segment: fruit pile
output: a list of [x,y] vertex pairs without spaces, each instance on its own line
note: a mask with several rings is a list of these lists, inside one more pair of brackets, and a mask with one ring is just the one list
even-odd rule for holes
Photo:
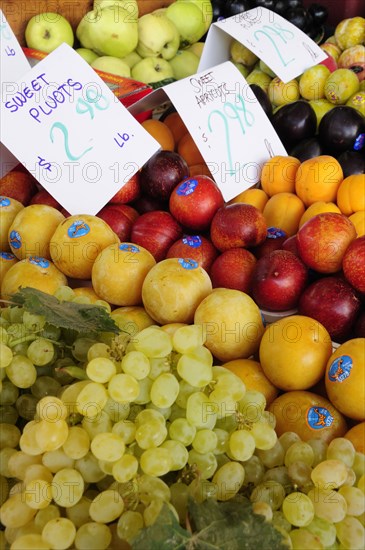
[[[226,304],[232,291],[221,289],[210,294],[196,309],[194,324],[174,323],[158,326],[141,307],[132,312],[120,307],[107,315],[104,308],[80,303],[71,287],[60,286],[53,296],[30,289],[24,289],[13,297],[13,306],[1,309],[1,328],[2,424],[1,437],[1,501],[0,514],[2,547],[14,550],[92,549],[131,548],[137,550],[152,548],[159,528],[171,524],[165,535],[165,549],[178,531],[181,536],[215,542],[217,534],[194,527],[182,530],[193,499],[198,504],[236,502],[236,521],[244,519],[244,504],[252,506],[251,517],[256,517],[262,545],[272,539],[275,549],[332,548],[340,544],[347,549],[361,549],[363,544],[365,456],[362,438],[364,421],[349,429],[340,407],[352,418],[365,418],[361,388],[364,367],[363,340],[350,340],[335,352],[321,325],[313,339],[312,320],[297,319],[304,336],[298,348],[291,332],[295,319],[273,339],[274,323],[261,338],[247,332],[245,346],[258,347],[261,363],[249,358],[218,363],[210,349],[222,357],[230,351],[203,320],[206,311],[223,291]],[[327,392],[338,408],[324,397],[309,391],[286,391],[277,397],[277,388],[265,375],[267,367],[272,376],[276,368],[279,388],[293,383],[293,367],[300,361],[302,367],[294,382],[311,383],[326,371]],[[228,307],[246,298],[237,292]],[[231,516],[225,530],[233,528]]]
[[[260,169],[260,182],[226,203],[214,180],[214,165],[207,165],[177,111],[171,107],[141,124],[162,146],[97,215],[70,215],[23,167],[17,167],[0,180],[0,292],[2,303],[0,319],[0,542],[5,550],[129,549],[138,550],[225,546],[233,537],[232,550],[240,550],[243,532],[248,548],[340,548],[355,550],[364,548],[365,402],[365,177],[362,49],[365,41],[365,19],[358,17],[340,23],[326,45],[327,61],[307,71],[287,87],[257,59],[247,59],[248,51],[233,40],[231,55],[261,101],[290,154],[270,158]],[[199,6],[201,2],[177,0],[174,4]]]
[[[48,54],[63,42],[71,46],[96,70],[150,84],[160,83],[179,79],[196,73],[203,44],[201,40],[208,30],[213,16],[211,0],[178,0],[168,3],[167,8],[160,8],[140,15],[140,8],[137,0],[94,0],[91,10],[86,12],[74,29],[66,17],[49,12],[34,15],[27,23],[25,31],[25,42],[28,47]],[[43,30],[41,37],[39,28]]]

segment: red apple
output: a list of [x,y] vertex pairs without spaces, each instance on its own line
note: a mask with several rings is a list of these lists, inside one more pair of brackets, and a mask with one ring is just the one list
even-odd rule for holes
[[176,152],[165,150],[160,150],[147,161],[143,166],[140,173],[140,182],[142,192],[152,197],[167,201],[174,188],[184,179],[189,176],[189,168],[184,158]]
[[29,205],[31,198],[37,193],[38,189],[36,180],[29,172],[22,169],[21,170],[13,169],[0,179],[0,195],[16,199],[25,206]]
[[211,267],[210,274],[213,288],[223,287],[242,291],[249,294],[253,272],[257,261],[255,257],[251,252],[244,248],[232,248],[223,252],[216,258]]
[[283,244],[288,237],[286,233],[281,229],[273,227],[268,227],[267,232],[266,239],[259,245],[250,249],[256,258],[260,258],[265,255],[277,249],[281,249]]
[[354,289],[344,280],[338,276],[325,276],[310,284],[303,292],[300,298],[298,306],[298,314],[305,315],[311,317],[324,325],[330,335],[332,340],[336,342],[342,342],[350,335],[361,308],[361,303]]
[[266,221],[261,211],[256,207],[247,203],[233,203],[231,204],[226,204],[217,210],[212,220],[210,228],[210,236],[213,243],[220,252],[231,248],[250,247],[259,245],[266,239],[267,229]]
[[184,226],[190,229],[198,231],[202,231],[208,228],[216,211],[223,206],[224,202],[223,195],[213,179],[204,175],[196,175],[193,177],[187,178],[177,185],[170,196],[169,203],[169,209],[172,215]]
[[137,218],[132,227],[131,236],[131,241],[147,249],[154,257],[157,262],[165,259],[167,252],[174,242],[182,236],[183,231],[180,225],[169,212],[158,210],[144,213]]
[[121,241],[128,241],[130,238],[132,227],[139,215],[137,211],[129,205],[125,204],[108,204],[98,212],[97,216],[104,220],[118,236]]
[[309,267],[320,273],[335,273],[341,270],[343,257],[346,250],[349,245],[357,236],[356,230],[354,225],[344,214],[331,212],[325,212],[316,215],[303,224],[299,229],[296,236],[296,243],[299,255],[303,262]]
[[296,234],[295,234],[286,239],[282,244],[282,248],[283,250],[287,250],[299,256],[299,255],[296,243]]
[[136,172],[117,192],[110,200],[109,203],[114,204],[125,204],[130,203],[135,200],[139,197],[141,193],[140,182],[140,172]]
[[30,205],[37,204],[41,204],[51,206],[61,211],[62,207],[62,206],[47,190],[42,188],[32,197],[29,203]]
[[258,259],[252,276],[251,291],[251,295],[254,299],[260,308],[271,311],[285,311],[296,307],[301,294],[307,284],[308,276],[308,269],[300,259],[294,253],[284,250],[276,250]]
[[364,235],[353,240],[346,250],[343,259],[343,263],[342,265],[344,274],[347,281],[357,290],[362,293],[365,293],[365,235]]
[[174,243],[167,252],[166,258],[189,258],[194,260],[204,269],[209,273],[212,263],[218,255],[218,252],[213,245],[210,240],[203,236],[199,235],[185,235]]

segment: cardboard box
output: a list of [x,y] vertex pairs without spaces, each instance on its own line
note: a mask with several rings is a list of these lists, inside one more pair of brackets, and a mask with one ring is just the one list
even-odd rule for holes
[[[93,0],[0,0],[0,8],[4,13],[16,36],[21,45],[25,47],[24,32],[27,23],[32,16],[46,11],[59,13],[66,17],[75,29],[84,14],[93,8]],[[139,0],[138,2],[140,15],[150,12],[161,7],[166,7],[174,1],[172,0]]]

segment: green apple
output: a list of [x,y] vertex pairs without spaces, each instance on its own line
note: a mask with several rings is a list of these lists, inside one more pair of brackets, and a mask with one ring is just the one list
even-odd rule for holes
[[121,59],[128,64],[129,67],[131,68],[138,62],[143,58],[134,50],[134,51],[129,54]]
[[136,49],[137,53],[142,57],[156,57],[160,56],[165,59],[169,60],[174,57],[179,47],[180,41],[180,35],[178,30],[172,21],[166,16],[162,14],[160,15],[149,13],[138,18],[138,43]]
[[111,56],[100,56],[91,63],[91,67],[98,70],[123,77],[130,78],[131,74],[131,70],[129,66],[126,62],[119,58]]
[[[198,6],[201,10],[203,15],[203,17],[205,24],[205,32],[207,32],[213,20],[213,9],[212,2],[209,0],[187,0],[193,3]],[[178,2],[185,1],[185,0],[175,0]]]
[[237,63],[241,63],[247,67],[251,67],[257,62],[258,58],[254,53],[245,46],[235,39],[233,39],[230,46],[230,56],[232,61]]
[[93,21],[95,22],[97,19],[97,12],[98,11],[94,10],[87,13],[79,22],[76,28],[76,36],[80,44],[80,47],[87,49],[93,50],[93,44],[91,38],[90,40],[89,31],[91,27],[90,22]]
[[81,47],[80,48],[76,48],[75,51],[89,64],[90,64],[96,59],[99,57],[95,52],[90,49]]
[[131,70],[131,77],[136,80],[147,84],[152,83],[158,82],[170,78],[174,78],[174,72],[170,62],[162,58],[154,57],[146,57],[134,65]]
[[199,62],[199,57],[194,53],[187,50],[178,50],[176,54],[170,61],[176,80],[181,80],[179,79],[185,78],[197,73]]
[[166,10],[166,16],[174,23],[178,30],[180,35],[180,48],[183,49],[194,43],[199,41],[205,33],[205,22],[202,11],[196,4],[187,0],[182,0],[180,1],[176,1],[169,5]]
[[28,22],[25,29],[25,39],[27,47],[35,49],[46,53],[50,53],[63,43],[65,43],[72,47],[74,43],[74,32],[68,20],[60,14],[51,12],[43,12],[32,17]]
[[205,46],[205,42],[198,41],[187,48],[187,51],[191,51],[192,52],[200,58],[202,54],[204,46]]
[[103,9],[106,7],[120,7],[124,9],[128,12],[129,16],[129,20],[137,21],[139,14],[139,8],[137,0],[94,0],[93,5],[93,10]]
[[249,84],[255,84],[259,86],[267,93],[268,87],[272,79],[268,74],[259,69],[253,69],[249,74],[246,79]]
[[80,42],[81,46],[91,49],[101,56],[106,55],[122,58],[129,54],[136,48],[138,41],[138,26],[137,21],[131,21],[128,12],[122,7],[106,7],[100,10],[93,10],[84,15],[79,24],[76,30],[76,35]]

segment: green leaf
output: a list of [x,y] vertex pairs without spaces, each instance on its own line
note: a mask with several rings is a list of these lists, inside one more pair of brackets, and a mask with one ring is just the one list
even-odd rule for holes
[[80,333],[86,333],[111,332],[119,335],[120,330],[114,321],[108,313],[103,307],[90,304],[82,304],[65,301],[59,301],[56,297],[33,288],[27,287],[21,289],[11,297],[11,305],[19,305],[23,307],[31,313],[44,316],[47,322],[54,326],[67,329],[72,329]]
[[165,503],[158,517],[154,524],[146,528],[142,529],[135,539],[132,541],[131,546],[132,550],[182,550],[188,547],[186,545],[191,538],[191,534],[186,530],[182,528],[173,513]]
[[219,502],[209,499],[201,503],[191,500],[188,504],[188,522],[193,532],[192,533],[182,528],[167,505],[163,507],[160,514],[153,525],[142,530],[131,544],[132,550],[255,550],[259,549],[270,550],[288,550],[288,547],[280,533],[260,515],[253,513],[251,505],[247,499],[235,499],[225,502]]
[[208,499],[201,503],[190,500],[188,506],[189,516],[194,532],[192,542],[196,545],[191,547],[201,550],[253,550],[262,549],[289,550],[282,536],[262,515],[254,514],[251,506],[246,500],[240,501],[231,500],[224,502],[218,502],[212,499]]

